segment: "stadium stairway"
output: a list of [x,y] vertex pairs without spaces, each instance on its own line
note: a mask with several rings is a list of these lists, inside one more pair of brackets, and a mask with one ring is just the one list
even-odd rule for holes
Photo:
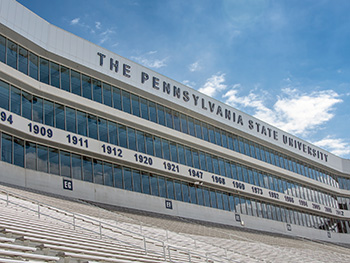
[[[350,262],[350,249],[331,244],[323,244],[303,239],[292,238],[253,231],[242,230],[226,226],[191,221],[186,219],[152,214],[144,212],[92,204],[78,200],[71,200],[65,198],[8,186],[0,185],[0,262],[152,262],[302,262]],[[45,204],[39,203],[34,200],[44,200]]]

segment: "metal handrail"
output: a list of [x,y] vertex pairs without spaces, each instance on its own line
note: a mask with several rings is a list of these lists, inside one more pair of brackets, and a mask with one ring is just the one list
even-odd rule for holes
[[[43,203],[38,201],[4,189],[0,188],[0,192],[7,194],[5,199],[0,198],[5,201],[7,205],[10,203],[21,207],[27,210],[38,213],[38,217],[40,218],[40,214],[73,226],[73,228],[78,227],[89,232],[95,233],[101,237],[103,236],[109,239],[135,247],[139,248],[144,249],[147,255],[147,251],[155,253],[157,255],[161,255],[167,261],[166,250],[168,250],[168,259],[172,262],[178,262],[171,259],[170,248],[173,248],[173,250],[177,250],[189,255],[189,262],[191,262],[191,255],[196,256],[200,258],[204,258],[207,262],[211,261],[214,262],[213,256],[221,259],[215,259],[215,262],[225,262],[221,260],[226,260],[220,257],[212,255],[209,258],[207,252],[204,257],[202,254],[187,250],[173,245],[165,244],[165,242],[161,240],[138,233],[118,226],[109,224],[88,216],[75,213]],[[138,236],[142,238],[144,242],[144,248],[130,243],[102,233],[102,229],[110,226],[109,230],[113,232],[117,232],[112,228],[115,228],[132,234]],[[48,209],[55,210],[58,214],[59,212],[67,216],[71,215],[72,219],[72,223],[59,218],[53,216],[40,211],[40,206],[45,207]],[[90,220],[92,225],[94,225],[94,221],[99,227],[99,232],[77,225],[76,221],[80,216],[81,220],[86,219]],[[10,195],[16,198],[31,202],[38,205],[38,210],[34,210],[28,207],[17,204],[9,200]],[[146,239],[155,241],[161,243],[163,248],[163,254],[153,250],[147,250],[146,243]]]

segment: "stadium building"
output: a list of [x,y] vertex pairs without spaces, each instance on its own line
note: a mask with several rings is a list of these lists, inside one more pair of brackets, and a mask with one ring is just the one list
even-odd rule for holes
[[333,242],[350,244],[350,161],[337,156],[171,79],[50,24],[14,0],[1,0],[0,8],[0,183],[14,185],[93,202],[239,227]]

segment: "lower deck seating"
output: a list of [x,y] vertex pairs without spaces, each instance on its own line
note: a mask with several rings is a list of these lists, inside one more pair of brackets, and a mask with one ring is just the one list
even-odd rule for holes
[[[232,227],[191,221],[186,219],[152,214],[144,212],[114,207],[99,206],[78,200],[69,200],[65,198],[8,186],[0,185],[0,262],[135,262],[291,262],[350,262],[350,249],[332,244],[323,244],[312,241],[238,229]],[[45,200],[45,205],[40,206],[33,200]],[[5,191],[11,191],[8,204]]]

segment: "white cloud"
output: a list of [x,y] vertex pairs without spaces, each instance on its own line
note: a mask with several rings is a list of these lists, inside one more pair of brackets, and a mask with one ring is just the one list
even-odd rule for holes
[[181,82],[183,83],[183,84],[189,87],[194,88],[196,85],[196,83],[192,81],[186,80],[185,80]]
[[101,40],[100,38],[99,45],[100,45],[104,43],[105,42],[110,39],[111,35],[112,35],[116,32],[112,31],[114,30],[108,29],[106,30],[100,34]]
[[101,22],[97,22],[99,21],[95,22],[95,28],[97,29],[101,29]]
[[327,137],[319,141],[312,143],[318,146],[326,149],[332,153],[338,156],[345,156],[350,154],[350,144],[346,142],[342,139],[336,139],[332,138],[329,136],[327,136]]
[[207,95],[212,97],[219,91],[225,90],[227,86],[228,85],[223,84],[225,81],[225,74],[216,73],[218,74],[216,75],[211,76],[203,86],[198,91],[203,93]]
[[201,68],[198,61],[194,62],[193,64],[189,65],[189,70],[192,72],[199,71]]
[[265,106],[263,97],[260,97],[252,91],[246,96],[238,96],[238,89],[241,85],[237,84],[223,96],[226,100],[227,103],[235,107],[252,107],[255,111],[254,116],[283,130],[298,135],[306,135],[316,128],[330,120],[334,117],[333,110],[333,106],[338,103],[342,102],[337,93],[331,90],[317,91],[306,94],[294,89],[287,88],[282,90],[283,94],[281,96],[277,96],[277,99],[271,109]]
[[135,57],[136,56],[130,57],[137,62],[147,67],[158,69],[159,68],[167,66],[166,62],[168,58],[159,59],[153,58],[153,55],[157,53],[157,51],[150,51],[143,55]]
[[70,21],[70,23],[71,25],[75,25],[79,23],[80,19],[81,18],[74,18],[74,19]]

